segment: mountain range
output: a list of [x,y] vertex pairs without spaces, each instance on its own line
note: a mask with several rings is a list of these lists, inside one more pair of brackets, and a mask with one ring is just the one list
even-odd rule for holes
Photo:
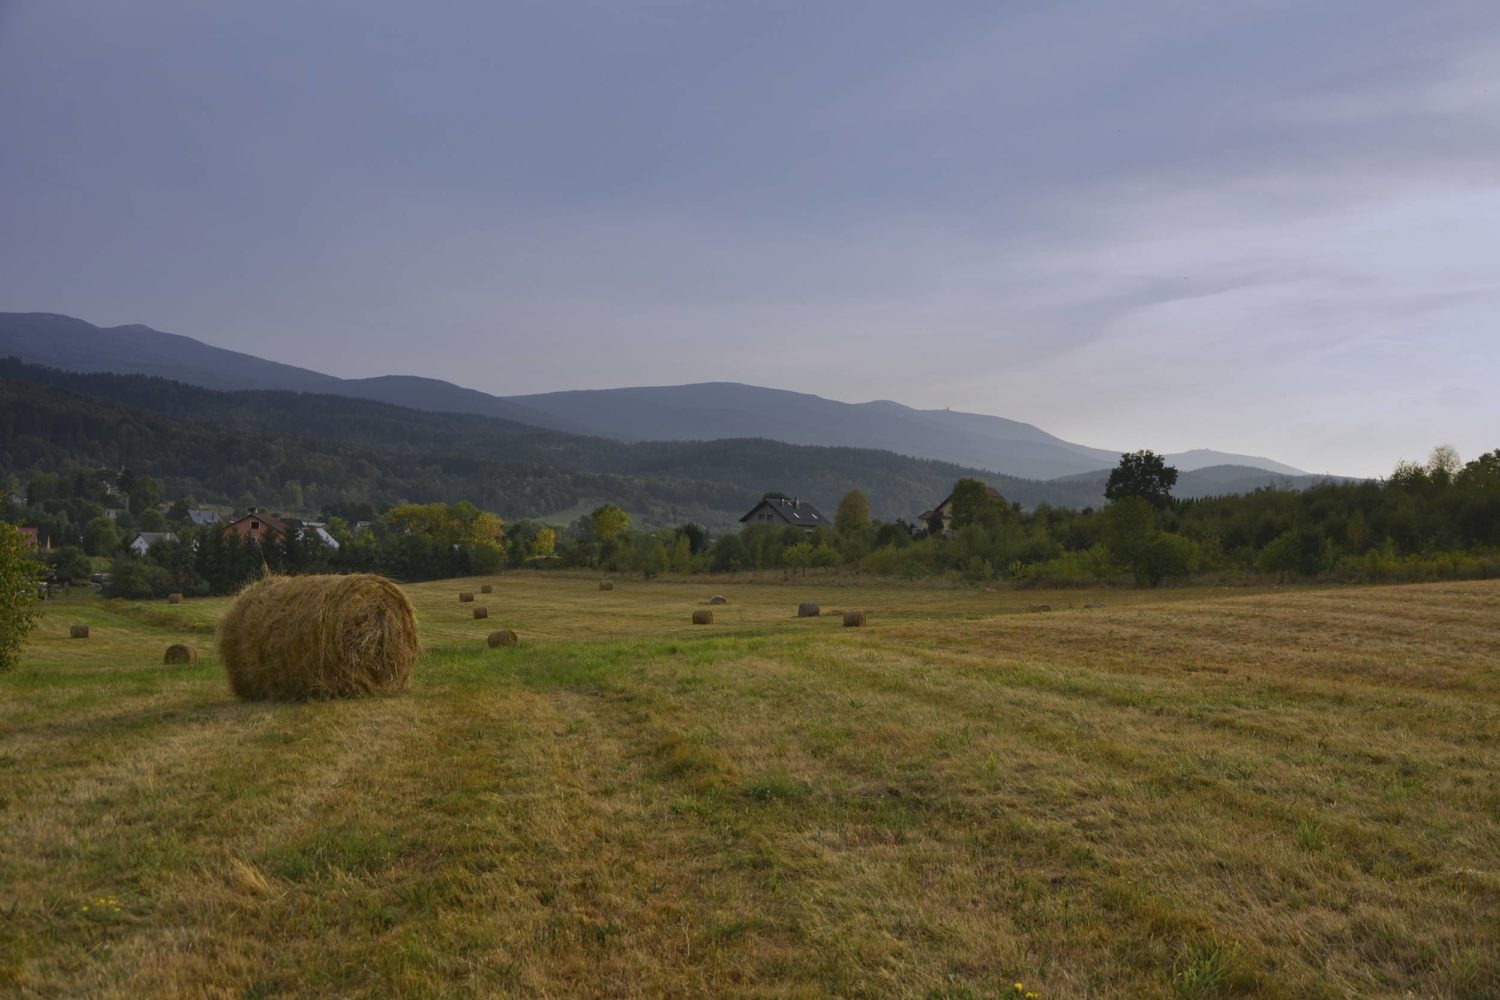
[[[813,395],[728,382],[672,386],[566,391],[503,398],[436,379],[399,375],[360,379],[344,379],[138,325],[102,328],[78,319],[53,313],[0,313],[0,356],[67,371],[149,375],[218,390],[277,390],[366,399],[427,412],[477,414],[545,430],[635,442],[762,438],[794,444],[877,449],[1030,480],[1083,476],[1093,479],[1113,466],[1122,451],[1070,443],[1029,424],[1000,417],[946,410],[920,410],[887,400],[849,404]],[[1184,474],[1215,468],[1211,478],[1228,492],[1303,478],[1308,474],[1272,459],[1202,449],[1165,456]]]

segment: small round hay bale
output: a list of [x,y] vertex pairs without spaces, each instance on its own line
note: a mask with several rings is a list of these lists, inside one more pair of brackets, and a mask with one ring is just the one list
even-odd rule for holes
[[475,598],[473,592],[460,592],[458,595],[458,601],[461,603],[466,603],[473,602]]
[[482,585],[481,584],[480,592],[483,594],[489,594],[493,592],[493,586],[487,583]]
[[798,605],[797,617],[815,617],[820,615],[820,608],[817,604],[809,602],[805,602]]
[[89,638],[90,630],[88,625],[72,625],[70,628],[70,638],[77,639],[85,639]]
[[172,644],[166,648],[163,661],[166,665],[192,664],[198,662],[198,655],[195,649],[185,644]]
[[183,595],[180,593],[173,593],[168,595],[167,602],[172,605],[179,605],[183,603],[184,599]]
[[614,585],[612,581],[600,581],[598,589],[601,591],[609,591],[613,590]]
[[707,609],[693,610],[691,622],[696,625],[703,625],[712,624],[714,619],[713,612]]
[[1098,603],[1087,603],[1083,605],[1085,609],[1103,609],[1105,605]]
[[866,613],[862,611],[846,611],[843,615],[842,622],[844,627],[863,627],[866,623]]
[[727,599],[721,595],[713,595],[708,602],[711,605],[723,605],[727,604]]
[[233,692],[242,699],[305,700],[395,693],[405,689],[420,648],[414,611],[405,593],[394,582],[374,574],[271,576],[249,585],[239,595],[218,626],[218,646]]
[[1048,612],[1052,611],[1051,605],[1046,604],[1035,604],[1028,606],[1028,612],[1037,613]]
[[474,619],[486,619],[488,616],[487,607],[483,606],[474,606],[472,613]]
[[493,648],[518,645],[519,640],[516,632],[509,629],[502,629],[490,633],[487,639],[488,647]]

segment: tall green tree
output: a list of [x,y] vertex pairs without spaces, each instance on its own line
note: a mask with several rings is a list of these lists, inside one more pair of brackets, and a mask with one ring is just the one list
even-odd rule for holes
[[1111,471],[1104,494],[1108,500],[1115,501],[1129,497],[1139,497],[1159,509],[1169,506],[1172,502],[1171,490],[1178,478],[1178,470],[1166,464],[1162,457],[1149,450],[1141,450],[1123,454],[1116,468]]
[[590,529],[597,540],[605,542],[615,538],[629,529],[631,521],[628,513],[614,504],[604,504],[593,511],[589,518]]
[[855,536],[865,532],[871,526],[869,501],[863,492],[856,488],[847,492],[839,503],[835,518],[835,529],[840,535]]
[[1008,509],[1003,499],[991,494],[989,486],[977,479],[964,477],[955,483],[951,496],[951,525],[956,531],[975,524],[989,529],[1003,520]]

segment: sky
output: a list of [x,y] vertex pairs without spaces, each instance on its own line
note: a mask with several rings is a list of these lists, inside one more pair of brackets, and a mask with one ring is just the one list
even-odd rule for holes
[[421,374],[500,394],[732,379],[855,402],[879,399],[1009,416],[1089,446],[1174,451],[1201,447],[1268,456],[1308,470],[1375,476],[1448,442],[1467,460],[1500,444],[1500,3],[1135,1],[799,2],[275,0],[0,0],[0,310],[62,312],[105,326],[136,323],[346,377]]

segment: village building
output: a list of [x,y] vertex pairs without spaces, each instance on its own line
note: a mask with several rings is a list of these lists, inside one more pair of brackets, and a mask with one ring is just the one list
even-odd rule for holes
[[766,496],[753,508],[739,519],[741,523],[750,525],[761,524],[799,527],[810,533],[820,527],[829,525],[827,519],[809,503],[796,498]]
[[[952,534],[952,494],[949,494],[934,508],[919,515],[920,521],[927,526],[930,533],[948,536]],[[991,500],[1001,503],[1007,503],[1001,493],[993,487],[986,485],[986,491]]]
[[328,530],[327,524],[322,522],[300,522],[300,536],[305,539],[315,538],[323,544],[336,551],[341,547],[338,542]]
[[241,540],[248,539],[257,544],[262,544],[269,538],[277,538],[284,537],[288,529],[286,522],[276,515],[264,514],[252,508],[250,512],[227,524],[224,529],[225,535],[232,535]]
[[225,525],[224,531],[226,536],[233,535],[240,539],[249,539],[256,544],[261,544],[272,538],[285,540],[289,536],[304,540],[315,539],[332,549],[336,550],[340,547],[338,542],[327,529],[327,524],[323,522],[304,522],[298,519],[272,514],[265,514],[252,509],[249,513]]
[[51,551],[50,536],[43,535],[40,528],[32,526],[22,526],[17,529],[31,548],[43,551]]
[[206,527],[221,523],[222,518],[218,511],[206,509],[189,509],[187,513],[189,520],[194,527]]
[[128,549],[140,556],[144,556],[153,547],[164,542],[176,542],[179,538],[174,532],[140,532],[130,544]]

